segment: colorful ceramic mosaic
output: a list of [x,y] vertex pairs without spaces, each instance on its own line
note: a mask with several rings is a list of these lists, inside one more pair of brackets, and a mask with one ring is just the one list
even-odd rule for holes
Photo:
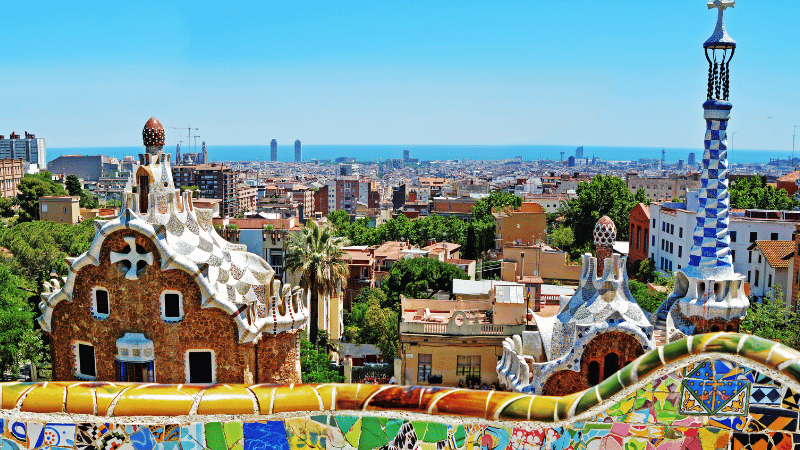
[[266,449],[401,450],[514,450],[518,449],[547,450],[767,450],[799,447],[798,418],[800,395],[800,353],[776,343],[747,335],[722,333],[685,339],[647,353],[596,387],[564,397],[548,397],[515,393],[442,388],[362,385],[225,385],[205,386],[120,383],[0,383],[0,450],[259,450]]

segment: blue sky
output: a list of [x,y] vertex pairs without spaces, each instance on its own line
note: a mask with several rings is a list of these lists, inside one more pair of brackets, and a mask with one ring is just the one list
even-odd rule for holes
[[[141,146],[140,128],[153,115],[166,126],[197,126],[200,137],[211,145],[289,143],[299,138],[307,144],[544,144],[667,147],[700,147],[703,141],[706,64],[701,45],[713,32],[717,13],[707,10],[706,0],[642,1],[431,1],[311,2],[307,1],[213,2],[198,0],[188,2],[13,2],[2,9],[6,20],[0,31],[5,54],[0,69],[0,134],[28,131],[46,138],[48,147]],[[761,1],[741,0],[726,12],[727,29],[740,46],[732,62],[731,101],[735,104],[729,129],[736,132],[733,148],[791,150],[793,124],[800,124],[798,78],[797,20],[798,3],[787,0]],[[187,133],[168,129],[168,144],[173,144]]]

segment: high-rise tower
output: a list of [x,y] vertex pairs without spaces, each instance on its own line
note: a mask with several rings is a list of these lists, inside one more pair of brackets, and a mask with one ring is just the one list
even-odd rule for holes
[[303,162],[302,153],[301,141],[296,139],[295,144],[295,161],[298,162]]
[[207,164],[209,163],[207,150],[205,141],[202,141],[202,162],[203,164]]
[[271,150],[271,161],[277,161],[277,141],[276,139],[272,139],[270,146]]
[[706,101],[703,105],[707,128],[704,141],[705,149],[702,164],[701,186],[699,194],[699,203],[688,266],[676,272],[674,291],[658,311],[658,318],[666,319],[667,335],[671,341],[686,335],[715,331],[738,331],[739,323],[746,313],[749,303],[743,288],[744,276],[734,273],[731,257],[729,230],[730,200],[727,177],[728,169],[726,131],[732,105],[729,101],[729,66],[737,44],[726,32],[723,17],[725,9],[734,7],[735,0],[708,0],[708,9],[718,8],[718,19],[714,33],[704,44],[706,58],[709,64]]

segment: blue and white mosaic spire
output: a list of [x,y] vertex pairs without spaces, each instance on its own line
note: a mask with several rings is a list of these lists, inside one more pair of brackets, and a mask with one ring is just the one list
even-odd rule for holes
[[724,24],[723,13],[726,8],[734,6],[734,0],[709,0],[708,5],[709,9],[717,7],[719,16],[714,34],[704,44],[709,67],[707,100],[703,105],[707,127],[704,145],[703,169],[699,197],[699,206],[690,254],[689,265],[685,271],[687,275],[711,279],[721,279],[733,275],[733,269],[730,246],[729,225],[730,196],[728,190],[727,127],[732,105],[728,100],[729,90],[729,64],[736,47],[735,41],[727,35]]

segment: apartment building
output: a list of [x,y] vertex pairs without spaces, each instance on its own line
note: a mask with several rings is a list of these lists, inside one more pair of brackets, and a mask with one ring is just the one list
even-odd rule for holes
[[636,173],[628,173],[625,178],[626,184],[631,193],[635,194],[640,188],[644,190],[645,194],[648,199],[659,201],[670,201],[675,198],[685,200],[687,197],[687,190],[694,189],[699,189],[701,184],[701,173],[691,173],[687,175],[670,174],[668,177],[655,177],[653,178],[641,177]]
[[629,217],[629,245],[628,262],[631,263],[647,259],[649,255],[649,239],[648,239],[650,227],[650,208],[642,203],[638,203],[631,211]]
[[198,186],[200,198],[215,198],[221,200],[220,211],[223,217],[229,217],[242,212],[237,195],[235,184],[235,174],[232,169],[219,164],[184,165],[173,166],[173,177],[176,188],[192,186]]
[[367,178],[355,176],[343,176],[333,180],[329,180],[326,184],[327,188],[328,202],[327,211],[343,210],[349,213],[354,213],[356,209],[356,204],[360,203],[365,205],[369,208],[380,208],[380,195],[376,188],[374,181]]
[[[649,255],[655,262],[656,268],[662,275],[686,267],[689,261],[689,253],[692,245],[698,204],[696,191],[689,191],[689,203],[654,202],[650,204]],[[729,225],[731,256],[735,272],[746,276],[746,282],[753,284],[755,280],[755,270],[753,266],[753,250],[748,249],[758,240],[783,241],[793,240],[793,234],[800,219],[800,212],[790,211],[732,210]]]
[[8,159],[0,159],[0,192],[4,198],[13,198],[19,193],[18,186],[24,174],[24,161],[21,159]]

